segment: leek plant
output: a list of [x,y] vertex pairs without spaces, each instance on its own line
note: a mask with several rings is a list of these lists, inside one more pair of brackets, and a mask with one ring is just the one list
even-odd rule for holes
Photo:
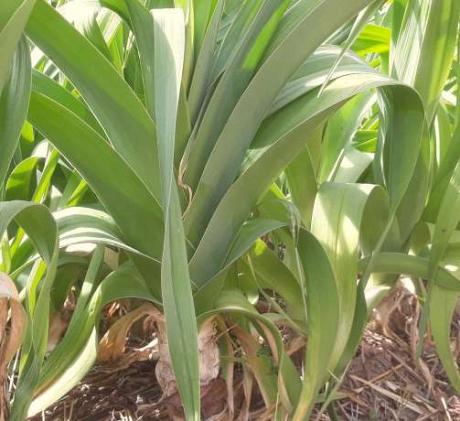
[[[330,403],[357,347],[370,313],[404,273],[417,284],[423,311],[419,329],[422,338],[429,327],[451,384],[460,392],[460,375],[450,345],[450,325],[460,290],[460,207],[459,4],[458,0],[132,0],[3,0],[0,10],[0,192],[1,270],[14,281],[25,311],[22,342],[10,418],[17,421],[44,410],[78,383],[95,362],[100,340],[99,322],[104,305],[124,298],[154,304],[161,353],[156,372],[165,395],[180,394],[185,420],[201,419],[200,389],[218,376],[225,379],[229,393],[223,416],[232,420],[236,414],[232,399],[233,375],[237,359],[243,365],[245,400],[240,416],[248,416],[253,381],[258,385],[269,419],[307,420],[318,400]],[[62,307],[71,289],[78,297],[68,328],[54,350],[47,352],[50,320]],[[291,360],[291,344],[298,338],[308,339],[301,368]]]

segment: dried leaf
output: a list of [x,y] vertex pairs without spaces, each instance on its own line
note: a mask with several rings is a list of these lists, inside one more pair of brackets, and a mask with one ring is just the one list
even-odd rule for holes
[[19,300],[18,292],[15,285],[9,276],[0,272],[0,385],[2,392],[0,399],[0,421],[8,420],[9,416],[9,398],[7,388],[4,386],[7,379],[7,369],[8,365],[18,350],[22,343],[27,323],[27,316]]
[[99,362],[108,362],[120,359],[124,352],[127,336],[130,329],[135,322],[146,316],[150,316],[157,321],[163,321],[163,316],[151,303],[146,303],[130,312],[115,322],[109,329],[99,343],[98,354],[97,358]]

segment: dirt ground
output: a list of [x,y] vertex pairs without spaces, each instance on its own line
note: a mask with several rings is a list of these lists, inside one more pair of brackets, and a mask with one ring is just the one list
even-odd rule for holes
[[[460,421],[460,398],[449,385],[447,378],[436,355],[434,347],[428,335],[421,360],[415,365],[414,350],[414,330],[418,305],[412,296],[404,296],[394,308],[388,324],[370,323],[334,402],[332,411],[321,413],[318,406],[312,418],[318,420],[397,420],[408,421],[437,420]],[[155,379],[153,361],[137,361],[126,367],[96,366],[77,387],[48,410],[32,420],[60,421],[151,420],[165,420],[169,418],[165,404],[161,400],[161,391]],[[250,419],[260,420],[261,401],[255,392]],[[453,330],[454,335],[459,333],[460,317],[455,317]],[[220,384],[212,386],[214,399]]]

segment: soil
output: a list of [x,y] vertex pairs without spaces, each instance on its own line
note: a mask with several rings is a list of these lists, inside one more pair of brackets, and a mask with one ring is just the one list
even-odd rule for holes
[[[368,420],[435,421],[439,420],[460,421],[460,398],[449,385],[447,378],[437,357],[428,332],[421,358],[415,365],[414,348],[414,325],[416,321],[417,301],[406,295],[395,308],[387,326],[370,323],[338,393],[338,398],[331,406],[332,410],[321,413],[319,405],[311,419],[320,420]],[[161,401],[161,391],[155,379],[154,361],[134,361],[127,367],[95,366],[82,382],[52,407],[39,416],[34,417],[32,421],[44,420],[49,421],[168,420],[168,402]],[[217,381],[206,390],[202,390],[204,406],[225,401],[225,385]],[[254,392],[250,420],[260,420],[264,408],[259,394]],[[459,335],[460,317],[455,317],[452,334]],[[235,373],[235,384],[238,384],[238,373]],[[235,395],[238,402],[238,390]]]

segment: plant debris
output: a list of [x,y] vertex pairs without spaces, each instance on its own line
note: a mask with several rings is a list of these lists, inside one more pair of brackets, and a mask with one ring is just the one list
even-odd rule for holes
[[[348,370],[338,394],[340,399],[335,400],[331,406],[339,420],[353,421],[368,420],[428,421],[460,420],[460,398],[451,387],[439,361],[432,343],[426,339],[421,361],[415,364],[408,332],[412,331],[410,324],[416,323],[417,305],[408,293],[402,306],[395,306],[385,330],[390,336],[384,336],[374,322],[369,323],[359,348]],[[156,359],[131,358],[132,362],[128,367],[114,363],[95,366],[84,380],[66,396],[41,414],[34,417],[30,421],[97,421],[170,420],[171,406],[175,408],[179,404],[178,395],[162,399],[162,391],[155,377]],[[235,420],[247,416],[249,420],[271,419],[263,408],[262,398],[258,390],[253,391],[250,409],[244,408],[246,404],[242,398],[242,377],[237,368],[234,378],[235,402]],[[225,407],[227,396],[225,384],[221,379],[217,379],[202,389],[202,404],[215,414]],[[320,415],[319,406],[314,413],[311,420],[326,421],[332,418],[326,413]],[[130,362],[129,356],[140,355],[131,345],[122,359]],[[457,315],[453,321],[455,335],[460,319]],[[141,342],[138,338],[129,338],[130,345]],[[256,382],[251,382],[254,390]]]

